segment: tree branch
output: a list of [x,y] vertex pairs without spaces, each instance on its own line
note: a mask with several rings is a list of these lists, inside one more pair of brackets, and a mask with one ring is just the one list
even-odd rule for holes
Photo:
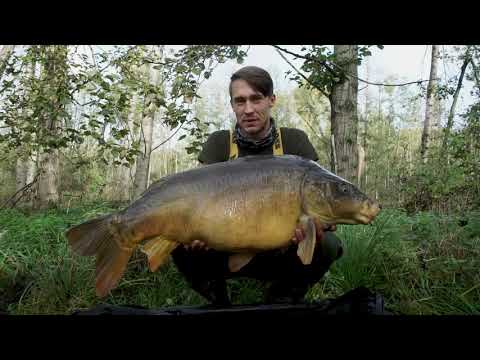
[[22,195],[14,202],[12,202],[11,208],[13,208],[22,198],[25,194],[26,190],[27,190],[34,185],[33,184],[37,181],[39,176],[40,176],[40,173],[36,175],[32,182],[29,183],[24,186],[16,192],[15,192],[13,196],[12,196],[6,201],[4,203],[0,208],[1,209],[5,208],[8,204],[10,202],[15,198],[17,194],[22,193]]
[[[276,45],[271,45],[278,50],[282,51],[298,58],[300,58],[318,63],[324,66],[328,71],[338,77],[338,74],[325,62],[327,61],[322,61],[312,57],[294,53],[286,49],[280,47]],[[367,84],[378,86],[393,86],[397,87],[404,86],[412,84],[419,84],[423,82],[427,82],[431,80],[420,80],[404,83],[394,84],[376,83],[370,82],[359,77],[349,73],[342,70],[342,71],[346,76],[356,78],[357,80]],[[342,67],[338,65],[334,62],[330,61],[336,68],[342,69]],[[441,80],[439,79],[433,79],[436,80]]]
[[294,56],[298,58],[301,58],[306,60],[315,62],[319,63],[325,67],[332,75],[337,76],[338,74],[324,61],[322,61],[312,57],[298,54],[290,51],[286,49],[280,47],[276,45],[271,45],[276,48],[276,49]]
[[311,85],[318,90],[325,96],[326,96],[328,99],[329,95],[315,84],[312,82],[302,73],[283,55],[279,49],[275,49],[278,53],[287,63],[288,64],[304,79]]
[[141,60],[143,60],[143,64],[147,64],[145,63],[152,64],[165,66],[169,65],[169,64],[165,62],[155,61],[154,61],[147,57],[146,57]]
[[[326,140],[317,134],[317,129],[316,131],[310,123],[310,122],[306,120],[306,119],[301,116],[300,117],[305,124],[311,129],[313,133],[319,140],[327,145],[328,145],[328,140]],[[323,132],[320,127],[319,132],[320,132],[322,136],[324,136]]]
[[447,145],[450,134],[450,131],[453,125],[453,121],[455,113],[455,110],[460,91],[462,87],[462,84],[465,72],[466,69],[471,60],[470,54],[468,49],[463,63],[461,69],[460,75],[458,80],[456,89],[454,95],[452,104],[450,110],[443,140],[442,145],[441,151],[442,157],[445,156],[447,149]]
[[153,148],[150,152],[150,154],[155,150],[167,142],[182,128],[185,123],[185,122],[181,124],[174,133],[173,133],[165,140],[158,145]]

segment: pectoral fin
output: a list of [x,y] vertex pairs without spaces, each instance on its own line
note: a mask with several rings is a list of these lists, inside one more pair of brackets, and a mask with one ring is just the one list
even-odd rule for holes
[[300,220],[305,230],[306,235],[304,240],[299,243],[298,247],[297,254],[301,260],[304,265],[309,265],[312,261],[314,251],[316,242],[316,228],[313,219],[307,216],[302,216]]
[[250,253],[241,253],[239,254],[232,255],[229,257],[228,264],[229,270],[232,272],[236,272],[240,270],[243,266],[247,265],[255,255],[256,254]]
[[149,264],[149,268],[151,272],[155,271],[162,265],[166,262],[170,254],[179,244],[178,242],[171,241],[159,236],[148,241],[143,247],[141,251],[147,255]]

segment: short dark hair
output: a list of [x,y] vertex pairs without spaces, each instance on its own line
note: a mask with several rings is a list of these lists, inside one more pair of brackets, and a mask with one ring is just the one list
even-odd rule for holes
[[233,81],[241,79],[245,81],[255,90],[261,92],[265,96],[273,96],[273,82],[271,77],[269,73],[263,69],[255,66],[247,66],[238,70],[231,76],[230,81],[229,91],[231,97],[232,91],[232,83]]

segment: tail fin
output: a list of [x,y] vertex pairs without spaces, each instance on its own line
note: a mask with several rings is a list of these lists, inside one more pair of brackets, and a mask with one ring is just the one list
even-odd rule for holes
[[96,292],[99,297],[105,297],[111,289],[115,287],[125,271],[128,262],[133,252],[133,249],[120,248],[115,241],[109,241],[104,243],[97,255],[96,262]]
[[91,220],[69,229],[66,234],[70,245],[75,253],[85,256],[90,256],[97,255],[96,262],[96,292],[99,297],[105,297],[111,289],[115,287],[125,271],[127,263],[133,253],[133,249],[121,248],[113,237],[109,227],[109,223],[112,215],[106,216]]
[[69,241],[69,243],[75,253],[84,256],[93,256],[98,252],[99,248],[103,247],[105,242],[111,241],[111,234],[108,226],[111,215],[105,215],[107,216],[100,217],[96,219],[90,220],[71,228],[66,232],[66,236]]

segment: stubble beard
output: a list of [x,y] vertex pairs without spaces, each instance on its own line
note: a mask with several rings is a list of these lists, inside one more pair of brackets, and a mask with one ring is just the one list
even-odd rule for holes
[[[259,129],[253,132],[249,131],[248,132],[245,128],[241,128],[242,132],[246,135],[256,140],[260,140],[261,139],[265,136],[267,131],[271,125],[271,124],[270,120],[268,120],[263,123],[263,125]],[[268,115],[268,119],[270,118]]]

